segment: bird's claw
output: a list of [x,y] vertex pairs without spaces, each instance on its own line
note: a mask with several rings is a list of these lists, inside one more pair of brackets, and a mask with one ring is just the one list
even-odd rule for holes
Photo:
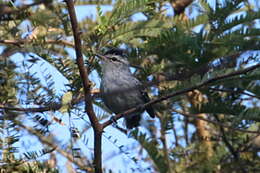
[[117,126],[117,119],[116,121],[115,116],[112,116],[110,119],[111,122],[112,120],[112,126]]

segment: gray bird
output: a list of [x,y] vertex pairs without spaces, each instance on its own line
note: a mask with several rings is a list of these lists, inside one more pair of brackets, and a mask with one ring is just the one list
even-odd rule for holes
[[[104,54],[106,55],[98,55],[101,59],[102,76],[101,81],[100,92],[101,90],[101,96],[103,100],[105,105],[113,112],[117,114],[125,111],[131,108],[133,108],[145,103],[149,102],[150,100],[146,92],[142,89],[141,85],[142,85],[140,81],[132,75],[129,68],[130,66],[123,52],[123,50],[119,49],[111,49]],[[143,111],[138,111],[140,112],[135,112],[129,115],[125,116],[125,120],[126,126],[129,129],[139,126],[139,125]],[[146,110],[153,119],[155,115],[153,108],[149,105]]]

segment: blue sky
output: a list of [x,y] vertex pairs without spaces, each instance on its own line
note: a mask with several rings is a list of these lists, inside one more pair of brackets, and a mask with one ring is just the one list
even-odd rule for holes
[[[139,167],[130,159],[133,157],[139,157],[137,152],[139,147],[136,141],[130,138],[112,127],[107,127],[103,136],[103,148],[102,146],[103,153],[104,167],[112,169],[114,172],[118,172],[120,170],[125,173],[130,172],[130,167],[137,168]],[[43,60],[33,66],[30,70],[31,73],[37,72],[37,76],[44,82],[44,78],[43,77],[45,73],[49,73],[53,75],[53,79],[55,82],[55,88],[58,94],[58,95],[62,96],[66,91],[65,84],[69,82],[61,75],[51,66],[47,63],[42,64]],[[61,143],[66,143],[70,140],[69,121],[81,130],[85,128],[85,122],[81,120],[73,118],[70,121],[67,114],[54,113],[56,115],[62,117],[63,122],[65,122],[65,127],[58,124],[51,126],[51,129],[54,134]],[[89,6],[76,6],[77,17],[79,21],[86,17],[90,17],[95,19],[96,13],[96,5],[91,5]],[[76,143],[78,147],[82,148],[82,152],[90,157],[93,152],[93,135],[92,130],[88,130],[85,135],[87,136],[88,140],[87,146],[83,141],[83,138]],[[23,148],[23,144],[29,151],[38,150],[42,147],[36,139],[26,135],[22,139],[19,147]],[[24,56],[21,54],[15,54],[11,59],[16,62],[18,66],[24,61]],[[98,88],[100,80],[95,72],[91,74],[90,79],[96,83]],[[65,159],[60,156],[59,163],[60,169],[64,171]],[[110,6],[101,6],[102,11],[105,12],[110,10],[113,8]],[[136,20],[145,19],[142,15],[138,14],[133,16],[133,19]],[[134,152],[128,154],[124,154],[129,150],[128,147],[134,147]],[[125,146],[126,151],[122,153],[119,149],[121,145]],[[171,15],[172,13],[171,9],[167,6],[164,8],[168,9],[168,14]],[[75,57],[74,51],[70,50],[71,57]],[[169,145],[174,141],[170,138],[168,138]],[[181,128],[181,124],[177,124],[177,128]],[[142,161],[142,166],[146,167],[150,165],[145,165]],[[49,70],[45,71],[46,67]],[[172,136],[169,133],[168,136]],[[144,116],[148,117],[147,115]]]

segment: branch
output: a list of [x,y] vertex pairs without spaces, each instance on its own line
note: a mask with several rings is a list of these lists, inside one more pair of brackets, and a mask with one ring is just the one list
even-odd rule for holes
[[177,109],[171,109],[175,112],[186,117],[189,117],[202,120],[218,126],[228,128],[230,130],[234,131],[238,131],[246,133],[249,133],[260,134],[260,131],[255,131],[240,129],[234,128],[230,126],[226,125],[222,123],[211,120],[201,117],[191,114],[188,114],[184,112],[176,110]]
[[[61,109],[61,107],[64,105],[61,103],[50,103],[50,104],[43,106],[32,108],[26,108],[12,107],[8,107],[1,104],[0,105],[0,111],[1,109],[5,110],[12,111],[24,112],[31,113],[40,112],[55,111]],[[70,105],[74,105],[78,103],[84,99],[81,93],[78,96],[72,99]],[[97,90],[93,90],[92,93],[95,94],[96,94]]]
[[56,151],[62,155],[66,158],[71,162],[78,166],[79,168],[88,172],[93,172],[93,170],[89,167],[88,167],[81,162],[78,161],[74,159],[72,155],[65,151],[59,148],[53,141],[53,139],[48,139],[48,137],[46,137],[40,134],[35,130],[33,128],[29,127],[26,126],[22,123],[18,121],[15,121],[15,124],[26,130],[31,134],[35,136],[44,144],[45,144],[50,147],[55,149],[55,151]]
[[167,172],[172,172],[172,168],[171,170],[172,166],[171,163],[169,159],[169,153],[167,143],[166,132],[167,130],[163,124],[162,126],[164,119],[162,118],[162,114],[158,114],[158,116],[157,116],[159,119],[161,126],[160,132],[161,136],[160,134],[160,139],[162,144],[162,148],[164,156],[165,161],[167,164]]
[[[38,112],[53,111],[58,110],[62,107],[62,103],[53,103],[49,106],[34,108],[25,108],[9,107],[5,107],[1,105],[0,104],[0,109],[8,110],[12,111],[31,112]],[[240,75],[241,74],[246,73],[260,67],[259,63],[258,65],[253,66],[243,70],[231,73],[227,75],[225,75],[225,78],[228,78],[230,74],[231,76],[229,77],[232,77],[236,75]],[[82,99],[81,97],[79,98],[73,99],[71,103],[73,105],[78,103],[83,100]],[[99,94],[99,90],[95,89],[94,88],[91,92],[91,94],[94,94],[93,98],[94,98]],[[137,89],[135,88],[126,88],[128,89],[118,90],[112,93],[113,94],[117,92],[122,92],[127,91],[133,89]],[[146,87],[151,86],[155,84],[155,82],[150,82],[145,84],[141,87]],[[245,94],[252,97],[259,98],[259,96],[257,96],[243,92],[243,93],[240,94]],[[184,80],[181,78],[175,77],[174,79],[172,78],[171,80]],[[166,80],[164,79],[160,80],[159,79],[157,83],[163,82]],[[220,92],[220,89],[212,88],[208,88],[211,90],[219,90]],[[212,80],[219,80],[218,77],[217,78],[209,79]],[[176,94],[179,95],[184,93],[179,93],[181,94]],[[193,86],[192,89],[190,90],[193,90]],[[190,91],[189,89],[187,92]]]
[[93,110],[91,95],[90,86],[91,88],[91,83],[88,78],[88,72],[84,66],[84,62],[81,47],[80,33],[78,27],[74,5],[72,0],[68,0],[64,1],[67,3],[69,13],[72,27],[74,38],[75,44],[76,58],[77,56],[76,60],[79,70],[83,85],[86,105],[86,112],[87,112],[91,122],[93,126],[93,128],[96,128],[98,125],[99,124],[97,119]]
[[[34,42],[33,41],[32,39],[28,40],[29,39],[21,39],[19,40],[0,40],[0,43],[3,44],[10,44],[19,46],[23,44],[30,43]],[[70,47],[74,47],[74,44],[71,43],[65,40],[47,40],[43,42],[46,42],[44,43],[51,44],[57,44],[64,45]]]
[[[45,5],[49,5],[47,4],[52,2],[46,2],[46,0],[40,0],[33,3],[26,5],[21,6],[17,8],[18,7],[10,7],[9,5],[5,4],[0,4],[0,20],[3,21],[8,21],[20,19],[25,19],[23,18],[33,15],[29,12],[26,12],[24,11],[31,7],[44,3]],[[13,15],[17,15],[15,17],[11,16]]]
[[1,105],[0,104],[0,109],[11,111],[25,112],[29,113],[36,112],[41,112],[52,111],[59,110],[62,106],[62,104],[56,103],[52,103],[51,105],[47,106],[40,107],[34,108],[25,108],[13,107],[9,107]]
[[260,96],[251,94],[249,93],[247,93],[243,91],[238,91],[240,90],[236,91],[235,91],[231,89],[225,89],[215,88],[209,87],[210,90],[215,91],[226,92],[230,92],[236,94],[240,94],[244,95],[258,99],[260,99]]
[[[236,151],[228,140],[226,135],[225,128],[224,130],[223,126],[218,126],[220,127],[220,131],[222,134],[221,136],[224,143],[227,147],[229,151],[238,162],[239,159],[239,152],[236,152]],[[218,116],[214,116],[218,123],[221,123],[220,118],[219,120]]]
[[88,78],[88,72],[84,66],[84,62],[81,48],[82,49],[80,36],[80,32],[78,26],[73,0],[65,0],[65,1],[67,5],[71,23],[72,27],[75,45],[76,56],[76,60],[79,70],[83,85],[84,90],[85,102],[85,109],[87,113],[91,123],[94,130],[94,162],[95,172],[98,173],[102,173],[102,157],[101,152],[102,132],[102,127],[97,118],[93,109],[93,107],[91,95],[91,83]]
[[[148,87],[159,84],[159,83],[167,81],[172,81],[177,80],[182,81],[189,78],[195,74],[199,74],[200,75],[204,74],[209,71],[210,67],[214,69],[215,69],[219,68],[223,66],[223,64],[219,64],[215,65],[211,64],[213,65],[203,65],[189,72],[184,74],[182,73],[169,76],[164,74],[161,74],[166,77],[160,77],[155,81],[148,82],[143,84],[141,87],[145,88]],[[28,112],[38,112],[53,111],[58,110],[62,107],[62,103],[53,103],[48,106],[36,108],[25,108],[5,107],[0,105],[0,109],[11,110],[15,111]],[[223,62],[231,62],[242,54],[242,52],[237,52],[239,53],[229,55],[225,57],[218,59]],[[0,43],[15,44],[23,44],[31,41],[27,39],[28,40],[22,39],[24,40],[0,40]],[[63,40],[49,40],[46,42],[61,42],[68,45],[69,46],[73,46],[74,48],[74,44],[67,42]],[[118,90],[111,93],[112,95],[118,92],[125,92],[131,90],[138,89],[136,88],[128,88],[126,89]],[[93,89],[90,94],[94,94],[93,97],[94,98],[98,97],[99,93],[99,90],[95,89]],[[84,99],[81,98],[77,98],[79,99],[73,99],[71,103],[71,105],[77,104],[78,103]],[[11,56],[9,52],[6,55],[5,51],[1,56]],[[12,52],[13,55],[16,51],[16,49],[15,52]],[[209,89],[213,90],[212,88]],[[249,96],[251,95],[246,94]]]
[[153,104],[155,104],[173,97],[181,95],[193,90],[198,89],[218,81],[236,76],[246,74],[246,73],[254,70],[260,67],[260,64],[259,64],[246,68],[245,69],[233,72],[210,79],[206,80],[206,81],[188,88],[175,92],[172,93],[168,95],[166,95],[150,101],[145,104],[130,109],[125,111],[125,112],[115,115],[115,116],[113,119],[113,120],[109,120],[105,122],[102,124],[103,128],[104,128],[113,123],[114,120],[118,120],[119,119],[130,114],[139,110],[144,110],[144,108]]
[[[25,108],[19,107],[8,107],[1,104],[0,105],[0,111],[1,109],[4,110],[13,111],[24,112],[31,113],[40,112],[55,111],[59,110],[63,105],[62,103],[55,103],[55,102],[44,106],[36,107]],[[70,105],[72,105],[72,106],[79,103],[80,102],[84,100],[84,96],[80,93],[79,95],[72,99]],[[93,89],[91,90],[92,98],[94,98],[98,97],[100,93],[99,89]]]
[[9,14],[20,13],[25,10],[33,6],[40,5],[38,4],[44,3],[44,0],[40,0],[42,1],[38,1],[28,5],[24,5],[18,8],[14,9],[11,9],[13,8],[5,4],[1,4],[0,11],[0,17],[2,17],[4,15]]

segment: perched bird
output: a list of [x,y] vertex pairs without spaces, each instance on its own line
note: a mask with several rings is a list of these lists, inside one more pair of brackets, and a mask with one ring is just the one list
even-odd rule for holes
[[[122,49],[112,49],[108,51],[103,55],[98,55],[101,59],[101,63],[102,73],[100,90],[101,92],[101,96],[103,100],[105,105],[113,112],[117,114],[125,111],[131,108],[133,108],[145,103],[149,102],[150,100],[146,92],[142,88],[141,83],[138,79],[134,77],[130,71],[130,66]],[[131,114],[124,117],[125,119],[126,127],[129,129],[139,126],[139,125],[143,111],[138,111],[140,112],[135,112]],[[153,119],[155,115],[153,108],[149,105],[146,110]]]

